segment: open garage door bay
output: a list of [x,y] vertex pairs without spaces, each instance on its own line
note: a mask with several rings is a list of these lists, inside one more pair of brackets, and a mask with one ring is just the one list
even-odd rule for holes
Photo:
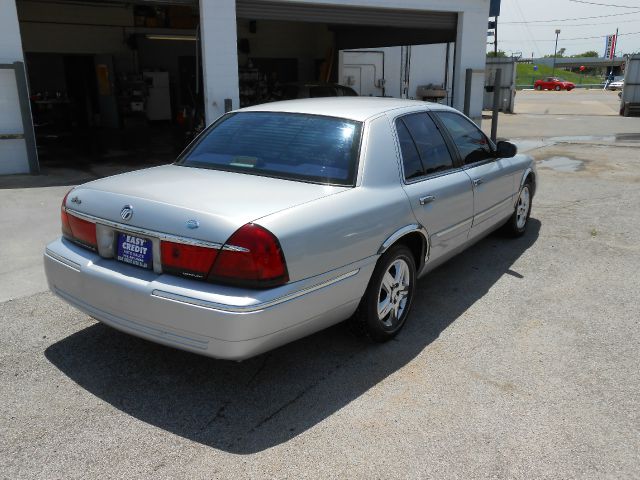
[[455,42],[458,17],[456,12],[442,12],[344,6],[309,4],[295,4],[280,2],[266,2],[254,0],[237,0],[236,10],[238,18],[323,23],[330,25],[332,30],[338,33],[336,40],[338,49],[363,48]]

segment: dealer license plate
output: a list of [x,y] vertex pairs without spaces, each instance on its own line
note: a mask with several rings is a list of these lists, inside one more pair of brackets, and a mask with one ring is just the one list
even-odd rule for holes
[[117,260],[140,267],[149,269],[152,268],[152,244],[151,240],[124,233],[118,233],[117,252]]

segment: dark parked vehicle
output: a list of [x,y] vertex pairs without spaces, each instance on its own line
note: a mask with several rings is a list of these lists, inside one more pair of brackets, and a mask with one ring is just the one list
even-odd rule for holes
[[291,83],[283,85],[282,91],[284,100],[323,97],[345,97],[358,96],[357,92],[350,87],[337,84],[329,83],[308,82],[306,83]]

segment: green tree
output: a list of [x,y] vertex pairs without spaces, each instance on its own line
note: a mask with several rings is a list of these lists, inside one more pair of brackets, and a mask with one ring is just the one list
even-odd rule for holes
[[[565,52],[566,52],[566,48],[563,47],[563,48],[558,49],[557,54],[555,55],[557,58],[561,58],[563,57]],[[552,58],[555,56],[552,54],[547,54],[549,55],[544,55],[543,59],[544,58]]]
[[493,51],[487,52],[487,57],[496,57],[503,58],[507,57],[507,53],[501,50],[498,50],[497,54],[496,56],[496,52]]
[[579,57],[594,58],[598,58],[600,55],[595,51],[589,51],[574,55],[573,57]]

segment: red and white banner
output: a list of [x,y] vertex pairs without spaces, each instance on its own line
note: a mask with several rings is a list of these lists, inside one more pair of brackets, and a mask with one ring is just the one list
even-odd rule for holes
[[615,55],[617,39],[617,34],[612,34],[614,35],[607,35],[606,37],[606,41],[604,57],[608,59],[613,59]]

